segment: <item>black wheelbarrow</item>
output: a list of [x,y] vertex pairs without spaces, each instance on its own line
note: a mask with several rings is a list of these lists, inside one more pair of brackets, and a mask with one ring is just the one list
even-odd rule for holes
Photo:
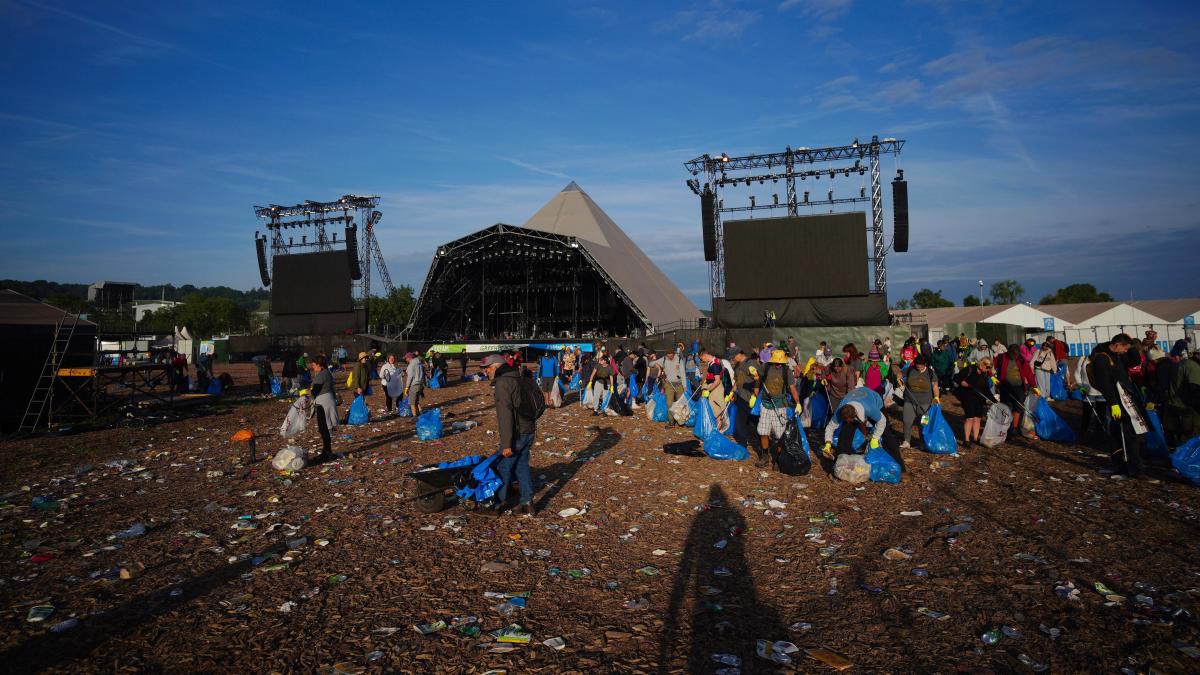
[[412,498],[418,511],[425,513],[437,513],[445,508],[448,490],[452,491],[464,508],[474,509],[482,502],[491,500],[502,481],[491,467],[499,457],[498,453],[490,457],[468,456],[455,461],[426,465],[405,474],[417,482],[416,495]]

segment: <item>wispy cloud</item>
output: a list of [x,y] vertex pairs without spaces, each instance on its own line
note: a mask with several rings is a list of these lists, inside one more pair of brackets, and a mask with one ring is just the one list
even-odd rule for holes
[[779,11],[799,10],[801,14],[819,21],[831,21],[842,18],[851,10],[854,0],[785,0],[779,4]]
[[750,26],[759,21],[761,15],[754,11],[727,8],[719,3],[714,3],[709,9],[689,10],[677,12],[667,21],[660,23],[659,28],[665,31],[683,33],[683,41],[709,40],[740,38]]
[[526,162],[510,157],[497,156],[496,158],[526,170],[541,174],[559,178],[568,179],[569,175],[551,169]]
[[68,10],[48,5],[32,0],[18,0],[26,5],[62,16],[121,37],[140,45],[166,50],[173,50],[179,48],[175,45],[131,32],[114,25],[96,20]]

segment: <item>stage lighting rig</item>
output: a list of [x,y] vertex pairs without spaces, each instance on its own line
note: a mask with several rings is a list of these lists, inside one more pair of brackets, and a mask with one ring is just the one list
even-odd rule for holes
[[[732,157],[723,152],[715,156],[707,153],[683,164],[692,176],[704,174],[716,197],[713,201],[717,259],[710,263],[710,279],[713,298],[724,298],[724,265],[722,213],[785,208],[788,215],[798,215],[798,206],[850,204],[869,201],[871,205],[872,264],[874,273],[874,293],[886,292],[886,277],[884,231],[879,165],[881,157],[888,154],[899,155],[906,141],[873,136],[866,144],[855,138],[847,145],[812,148],[787,146],[783,152],[745,155]],[[796,179],[803,181],[810,177],[819,181],[824,174],[831,180],[840,174],[848,178],[855,171],[861,176],[870,173],[870,194],[863,186],[855,196],[834,199],[832,186],[827,190],[827,200],[812,201],[810,192],[805,192],[802,203],[797,197]],[[727,189],[749,187],[756,181],[763,185],[767,179],[776,182],[782,179],[787,183],[786,200],[773,199],[760,205],[752,198],[749,206],[726,206],[720,191]],[[693,178],[687,183],[695,194],[700,181]],[[828,168],[805,167],[819,163],[829,164]]]

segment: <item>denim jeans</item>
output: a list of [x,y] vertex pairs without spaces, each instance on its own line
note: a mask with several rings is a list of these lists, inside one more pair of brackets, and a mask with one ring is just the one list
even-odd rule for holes
[[515,477],[520,484],[520,504],[530,504],[533,496],[533,482],[529,462],[530,451],[534,440],[534,434],[528,434],[517,438],[512,449],[512,455],[508,457],[501,457],[496,470],[503,482],[502,486],[497,492],[497,498],[500,505],[505,505],[509,487]]

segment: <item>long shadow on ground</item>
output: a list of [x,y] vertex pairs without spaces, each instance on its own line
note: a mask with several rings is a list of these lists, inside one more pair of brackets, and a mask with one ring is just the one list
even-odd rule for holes
[[[774,609],[761,602],[746,556],[746,545],[740,534],[745,528],[745,520],[718,484],[710,488],[707,503],[696,516],[689,531],[671,592],[658,659],[660,673],[681,669],[690,673],[710,672],[723,666],[713,661],[713,655],[720,653],[737,655],[748,673],[755,670],[754,665],[768,666],[764,660],[754,664],[756,639],[787,640],[786,630]],[[729,571],[727,577],[715,574],[718,567]],[[727,543],[722,550],[714,546],[722,539]],[[680,661],[686,653],[686,666]]]

